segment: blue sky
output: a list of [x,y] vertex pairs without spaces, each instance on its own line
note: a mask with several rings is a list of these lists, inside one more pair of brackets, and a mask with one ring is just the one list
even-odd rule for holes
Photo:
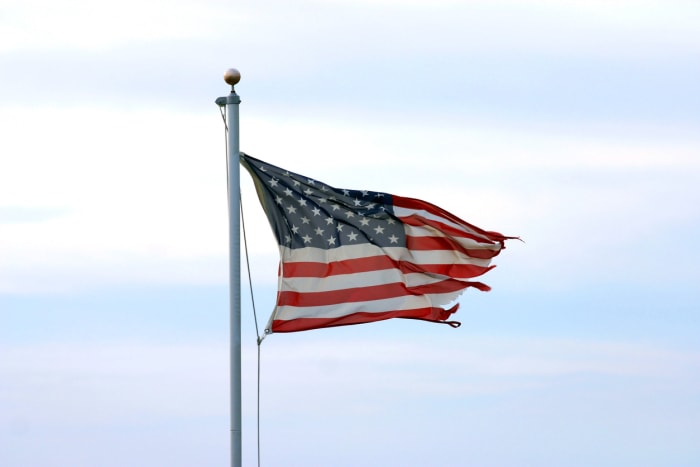
[[[0,5],[0,457],[0,466],[226,466],[229,460],[227,237],[224,133],[215,100],[229,91],[221,76],[229,66],[241,70],[241,149],[253,156],[339,187],[384,191],[428,200],[483,228],[523,237],[524,243],[512,241],[483,280],[494,288],[490,293],[468,292],[461,297],[460,329],[403,320],[267,337],[262,346],[261,460],[265,466],[696,466],[700,461],[696,432],[700,431],[699,261],[700,211],[700,97],[700,6],[695,1],[397,1],[132,1],[112,5],[83,1],[9,0]],[[245,171],[241,182],[259,321],[264,327],[274,299],[278,250]],[[255,332],[248,291],[243,285],[244,465],[255,465]]]

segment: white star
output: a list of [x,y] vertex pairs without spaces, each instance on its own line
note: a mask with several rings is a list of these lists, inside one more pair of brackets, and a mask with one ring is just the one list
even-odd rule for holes
[[324,230],[319,227],[318,226],[315,230],[315,233],[320,236],[323,235],[324,231]]
[[294,234],[298,234],[299,230],[299,227],[293,225],[291,229],[292,230]]
[[315,185],[315,180],[311,179],[307,179],[307,184],[310,185]]
[[284,193],[288,196],[292,196],[293,193],[291,189],[287,188],[284,191]]
[[354,217],[354,213],[351,211],[347,211],[346,214],[347,218],[351,218]]
[[331,245],[335,245],[336,241],[336,238],[335,237],[331,237],[327,240],[330,246]]
[[301,206],[305,206],[307,205],[307,201],[303,198],[302,198],[298,200],[299,205]]
[[282,198],[278,195],[277,195],[275,200],[277,204],[282,204]]
[[389,218],[387,222],[389,223],[387,224],[393,225],[397,222],[392,218]]
[[328,225],[332,225],[334,221],[334,218],[333,217],[329,217],[325,219],[325,220],[327,224]]
[[302,217],[301,220],[303,224],[309,224],[310,220],[306,217]]
[[389,238],[391,244],[392,243],[398,243],[399,238],[392,234]]
[[361,206],[361,201],[356,198],[354,200],[354,205],[357,206]]
[[319,203],[325,203],[323,204],[327,203],[328,200],[325,198],[319,198]]
[[290,206],[287,207],[287,211],[288,210],[290,214],[295,213],[296,213],[296,209],[295,207],[290,205]]
[[350,242],[351,241],[355,241],[357,237],[357,233],[353,232],[347,235]]
[[360,224],[363,226],[367,226],[370,222],[370,220],[366,218],[362,218],[360,221]]
[[309,188],[307,188],[304,192],[307,196],[311,196],[313,194],[313,190],[312,190]]
[[264,166],[260,165],[262,166],[259,166],[259,168],[262,172],[266,172],[267,171]]
[[332,206],[332,210],[335,211],[336,211],[340,208],[339,207],[337,204],[333,204]]
[[345,196],[350,196],[349,190],[345,189],[342,190],[342,191]]
[[338,224],[337,226],[337,230],[340,231],[342,231],[344,227],[344,224]]
[[304,243],[310,243],[312,239],[312,238],[307,235],[305,235],[305,236],[301,238],[303,239]]
[[278,184],[278,180],[273,177],[268,182],[273,188],[277,186]]
[[319,216],[320,214],[320,209],[317,207],[315,207],[312,211],[314,215],[315,216]]
[[384,232],[384,228],[380,226],[378,226],[373,230],[378,234],[380,234]]
[[368,191],[366,190],[362,190],[363,197],[368,196]]
[[301,183],[297,180],[292,180],[294,186],[297,187],[301,185]]
[[291,241],[291,237],[289,235],[285,235],[286,242],[284,243],[289,244]]

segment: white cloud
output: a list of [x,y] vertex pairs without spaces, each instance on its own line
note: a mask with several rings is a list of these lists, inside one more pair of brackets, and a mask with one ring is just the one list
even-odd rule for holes
[[166,465],[181,466],[197,464],[203,460],[210,465],[225,457],[226,448],[228,389],[227,348],[225,344],[194,344],[158,345],[130,342],[92,344],[84,343],[1,346],[3,357],[0,367],[0,436],[8,442],[0,454],[0,461],[4,466],[49,465]]
[[0,234],[0,242],[7,253],[0,269],[1,289],[63,288],[72,281],[91,283],[102,276],[118,281],[129,276],[142,280],[150,275],[156,280],[170,269],[174,276],[186,277],[192,281],[212,281],[212,273],[200,270],[208,261],[216,264],[227,248],[226,193],[224,149],[218,145],[223,134],[216,113],[210,119],[168,112],[142,111],[127,112],[98,110],[94,108],[44,109],[39,120],[37,113],[13,109],[3,110],[0,120],[8,132],[3,142],[3,153],[13,155],[4,161],[0,181],[0,200],[5,209],[43,209],[60,213],[41,222],[6,222]]
[[221,18],[221,5],[217,2],[199,2],[188,0],[165,1],[161,0],[143,2],[135,0],[126,0],[118,4],[97,4],[88,0],[70,0],[58,2],[43,0],[10,0],[3,3],[4,14],[0,23],[0,52],[38,50],[58,50],[63,49],[86,50],[99,50],[127,44],[184,39],[193,40],[211,35],[212,29],[220,28],[224,19],[232,29],[240,25],[240,12]]
[[648,53],[661,54],[669,47],[700,47],[695,25],[700,14],[696,3],[691,1],[627,1],[600,2],[536,0],[486,2],[447,0],[435,2],[383,0],[378,2],[320,1],[287,2],[279,1],[241,1],[234,6],[218,0],[199,2],[190,0],[141,2],[129,0],[116,5],[97,5],[86,0],[72,0],[59,3],[43,0],[12,0],[3,4],[3,18],[0,36],[0,51],[76,49],[81,50],[96,50],[128,44],[173,40],[225,39],[288,50],[276,58],[281,62],[323,66],[314,57],[339,57],[349,54],[387,54],[407,56],[419,52],[469,49],[474,51],[535,50],[553,53],[573,53],[617,54],[632,47],[636,54]]
[[[485,338],[443,333],[425,324],[426,333],[396,336],[354,337],[364,333],[356,326],[352,332],[319,331],[270,337],[263,343],[261,408],[263,459],[271,465],[290,465],[290,457],[312,464],[355,465],[371,451],[378,465],[422,465],[414,459],[441,445],[441,466],[461,457],[466,445],[477,459],[494,459],[494,442],[482,453],[479,446],[493,436],[522,440],[513,424],[537,428],[533,438],[586,435],[588,441],[609,448],[610,419],[619,433],[614,442],[654,441],[662,453],[692,446],[691,436],[682,436],[697,423],[697,410],[681,403],[697,396],[700,354],[649,344],[561,339]],[[0,345],[0,436],[11,441],[0,454],[4,466],[49,465],[71,459],[71,465],[193,465],[205,458],[209,464],[224,463],[228,453],[228,349],[225,343],[59,342],[38,344]],[[246,463],[253,463],[256,450],[255,348],[243,346],[243,446]],[[399,455],[392,448],[395,443],[418,436],[424,442],[404,447]],[[337,452],[350,440],[365,444],[364,452]],[[532,456],[531,448],[508,442],[517,458]],[[555,463],[570,456],[576,446],[552,456]],[[649,423],[641,434],[636,431],[639,422]],[[310,439],[317,443],[312,453],[308,452]],[[52,449],[30,449],[38,444]],[[561,422],[575,417],[580,423]],[[500,458],[504,465],[518,465]]]
[[[441,397],[461,398],[492,394],[516,394],[524,388],[544,388],[570,377],[604,381],[633,378],[641,384],[665,381],[655,390],[664,391],[676,386],[696,387],[700,356],[697,352],[675,350],[651,344],[562,339],[459,337],[438,337],[435,332],[427,332],[420,336],[386,336],[374,339],[352,337],[351,332],[329,335],[320,330],[298,335],[274,335],[267,338],[262,348],[264,408],[267,413],[277,413],[283,419],[287,411],[340,402],[361,404],[355,391],[368,387],[385,396],[404,394],[409,398],[419,397],[426,403]],[[224,407],[228,385],[228,347],[224,344],[148,344],[140,342],[85,343],[55,343],[37,345],[3,345],[0,371],[3,375],[0,396],[0,405],[5,416],[52,424],[70,413],[82,424],[137,416],[212,415]],[[255,380],[255,349],[244,345],[243,380],[247,408],[252,411]],[[47,391],[53,395],[49,400],[40,395]]]

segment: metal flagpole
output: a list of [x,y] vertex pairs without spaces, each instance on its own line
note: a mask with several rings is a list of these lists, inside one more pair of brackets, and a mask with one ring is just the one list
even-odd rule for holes
[[230,318],[230,386],[231,426],[231,467],[241,467],[242,463],[241,370],[241,312],[240,289],[240,196],[239,161],[240,157],[239,140],[239,110],[240,98],[236,93],[234,87],[240,80],[240,72],[235,69],[229,69],[224,74],[224,81],[232,87],[229,96],[217,98],[216,103],[220,106],[225,106],[227,133],[228,204],[229,216],[229,280]]

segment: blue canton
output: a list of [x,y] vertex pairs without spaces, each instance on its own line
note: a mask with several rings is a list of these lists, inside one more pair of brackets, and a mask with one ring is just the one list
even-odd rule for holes
[[241,160],[254,178],[257,190],[262,194],[265,209],[279,244],[291,248],[313,247],[327,249],[370,242],[380,247],[405,246],[405,235],[402,222],[395,217],[392,205],[392,196],[386,193],[363,190],[336,189],[322,182],[273,166],[241,153]]

